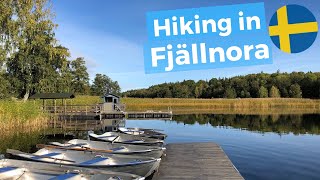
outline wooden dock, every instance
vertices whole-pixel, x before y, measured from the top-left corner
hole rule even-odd
[[[58,117],[58,119],[65,120],[93,120],[116,119],[124,119],[122,118],[131,119],[171,119],[173,115],[172,111],[156,111],[134,112],[116,111],[116,110],[108,112],[103,112],[102,110],[102,106],[98,104],[99,105],[81,105],[49,106],[43,107],[44,112],[54,115]]]
[[[214,143],[184,143],[182,144],[169,144],[165,147],[167,147],[166,156],[162,158],[159,170],[154,176],[153,179],[158,180],[166,180],[199,179],[230,179],[234,180],[239,179],[244,179],[221,148],[220,146]]]
[[[125,112],[126,118],[129,119],[158,119],[156,118],[163,119],[171,119],[173,115],[172,112],[167,112],[157,111],[159,112],[155,111],[148,111],[144,112]]]

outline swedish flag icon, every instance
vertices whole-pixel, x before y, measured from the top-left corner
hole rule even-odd
[[[269,33],[273,42],[278,48],[287,53],[299,53],[306,50],[312,45],[315,40],[317,36],[318,28],[318,24],[315,17],[308,9],[302,6],[298,5],[288,5],[280,8],[272,17],[270,23],[269,29]]]

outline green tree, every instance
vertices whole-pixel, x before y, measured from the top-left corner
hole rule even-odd
[[[207,88],[207,92],[205,93],[207,98],[223,98],[225,94],[225,88],[224,88],[222,83],[220,79],[212,78],[209,82],[209,87]]]
[[[289,95],[288,90],[291,84],[291,81],[288,74],[286,73],[282,73],[284,74],[279,74],[275,77],[275,81],[274,85],[278,87],[281,94],[281,97],[289,97]]]
[[[280,94],[280,92],[278,88],[274,86],[272,86],[269,92],[269,97],[273,98],[277,98],[281,97]]]
[[[195,92],[195,98],[199,98],[202,92],[201,91],[199,87],[197,86],[196,85]]]
[[[172,98],[172,93],[169,87],[167,87],[163,90],[165,91],[164,97],[167,98]]]
[[[71,62],[69,61],[68,60],[61,70],[61,75],[58,80],[58,87],[57,92],[62,92],[60,93],[67,92],[73,92],[72,84],[73,78],[73,76],[72,71],[70,67]]]
[[[301,98],[302,96],[302,94],[300,86],[298,84],[294,84],[290,86],[290,90],[289,91],[290,97],[295,98]]]
[[[262,85],[259,89],[259,98],[267,98],[268,96],[268,92],[267,88],[266,88],[263,86]]]
[[[190,94],[188,87],[188,86],[180,84],[181,83],[175,83],[173,86],[172,92],[172,96],[175,98],[188,98]]]
[[[87,67],[86,67],[84,58],[83,57],[79,57],[75,60],[71,61],[71,66],[72,82],[73,91],[76,93],[83,94],[88,94],[89,92],[89,75],[87,71]]]
[[[205,92],[208,87],[208,85],[206,81],[200,80],[196,83],[195,91],[194,89],[195,98],[203,97]]]
[[[236,96],[236,92],[234,88],[228,87],[225,92],[224,95],[225,98],[229,98],[230,99],[238,97]]]
[[[10,84],[9,82],[1,71],[0,72],[0,83],[1,81],[0,86],[0,99],[3,99],[8,97],[9,96],[8,92],[9,93],[8,89],[9,89]]]
[[[303,80],[302,79],[300,84],[299,84],[303,94],[303,97],[308,98],[314,98],[318,97],[318,92],[314,90],[318,87],[316,87],[317,75],[315,73],[309,72],[305,74]]]
[[[260,97],[259,96],[259,90],[260,86],[259,88],[259,83],[256,79],[256,76],[254,76],[249,78],[253,78],[252,79],[250,83],[250,91],[249,91],[251,95],[251,97],[256,98]]]
[[[117,81],[112,81],[108,76],[100,74],[96,74],[96,76],[91,87],[92,94],[95,95],[102,95],[107,93],[120,94],[121,89]]]
[[[46,0],[38,0],[18,1],[14,0],[12,4],[13,6],[9,25],[10,33],[8,34],[10,41],[9,45],[11,45],[13,50],[8,56],[5,63],[10,81],[14,88],[24,100],[28,99],[30,93],[40,92],[44,88],[40,85],[51,86],[50,91],[53,89],[56,84],[57,77],[59,76],[59,70],[67,59],[57,57],[65,57],[69,55],[66,49],[61,49],[57,43],[55,36],[54,30],[57,26],[52,21],[53,14],[51,12],[50,6]]]
[[[1,1],[0,2],[0,48],[0,69],[1,69],[6,59],[6,56],[11,52],[12,48],[12,38],[10,38],[11,33],[13,30],[13,24],[14,22],[12,18],[14,13],[14,7],[13,0],[3,0]]]

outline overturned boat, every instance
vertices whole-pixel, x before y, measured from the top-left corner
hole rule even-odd
[[[89,134],[90,139],[93,140],[103,141],[107,142],[116,143],[128,144],[139,145],[163,146],[164,141],[162,140],[144,137],[139,136],[120,133],[114,132],[107,132],[103,134],[99,135],[98,135],[91,132]]]
[[[78,139],[74,139],[65,143],[53,142],[50,143],[50,145],[36,145],[40,148],[45,148],[62,149],[80,151],[90,151],[102,153],[109,153],[113,154],[130,155],[143,156],[156,158],[160,158],[163,154],[166,149],[165,147],[151,146],[127,145],[129,144],[112,143],[99,141],[82,140]]]
[[[32,180],[41,179],[46,180],[57,179],[61,180],[66,179],[80,179],[84,180],[88,179],[95,180],[101,179],[114,180],[143,180],[144,178],[136,175],[125,173],[107,171],[101,170],[97,170],[85,168],[77,168],[70,166],[61,165],[44,163],[27,161],[16,160],[8,159],[2,159],[0,162],[0,179],[25,179]]]
[[[134,128],[125,128],[121,127],[117,129],[119,130],[118,131],[125,134],[136,135],[144,137],[159,139],[164,140],[167,136],[166,134],[158,132],[158,131],[151,129]]]
[[[7,153],[12,155],[13,157],[25,160],[61,164],[80,167],[106,170],[118,172],[124,172],[134,174],[136,174],[140,176],[147,177],[154,173],[158,169],[161,159],[157,159],[148,157],[136,156],[132,156],[109,154],[101,154],[94,152],[82,151],[82,152],[70,150],[52,149],[48,149],[44,148],[32,154],[21,152],[22,151],[8,149]]]

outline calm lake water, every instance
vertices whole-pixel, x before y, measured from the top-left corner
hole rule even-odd
[[[163,129],[168,136],[166,143],[197,142],[213,142],[217,143],[221,146],[245,179],[320,179],[320,115],[262,115],[264,116],[252,115],[178,115],[173,117],[173,120],[127,120],[125,123],[127,127],[138,127]],[[39,132],[31,137],[23,137],[19,135],[11,138],[3,139],[0,148],[2,151],[6,148],[14,148],[27,151],[33,150],[34,144],[50,141]]]

